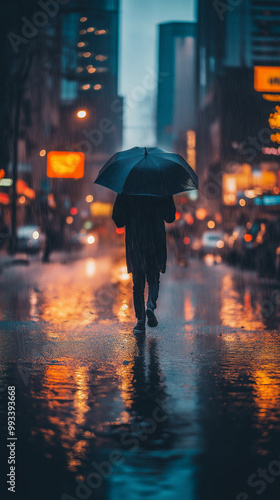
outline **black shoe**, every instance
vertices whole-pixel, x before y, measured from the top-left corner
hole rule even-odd
[[[148,320],[148,326],[151,327],[155,327],[159,324],[158,323],[157,319],[152,309],[147,308],[146,313]]]
[[[134,333],[145,333],[145,320],[138,320],[136,325],[135,326],[133,330]]]

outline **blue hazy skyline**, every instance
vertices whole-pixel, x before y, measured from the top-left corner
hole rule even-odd
[[[124,97],[124,136],[123,145],[124,149],[137,145],[153,145],[155,141],[154,125],[157,84],[156,78],[158,69],[158,24],[165,22],[180,21],[196,21],[195,0],[121,0],[120,13],[120,53],[119,94]]]

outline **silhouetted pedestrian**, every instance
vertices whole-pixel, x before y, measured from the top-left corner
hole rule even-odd
[[[158,323],[154,311],[156,309],[159,290],[159,286],[160,272],[165,274],[166,268],[167,253],[166,246],[166,235],[164,221],[170,223],[174,221],[176,211],[174,201],[172,196],[165,197],[140,195],[124,195],[122,194],[117,196],[114,206],[112,217],[117,227],[121,227],[126,226],[126,257],[128,274],[132,272],[133,276],[133,295],[135,314],[138,321],[134,329],[134,333],[141,333],[145,331],[145,319],[147,314],[148,326],[155,327]],[[146,312],[145,307],[144,294],[146,279],[148,284],[148,298]]]

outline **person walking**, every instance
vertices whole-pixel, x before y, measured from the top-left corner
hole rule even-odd
[[[143,195],[132,195],[118,194],[116,198],[112,214],[112,218],[117,227],[126,227],[126,260],[128,273],[132,273],[133,279],[133,297],[135,313],[137,319],[137,323],[134,328],[134,333],[144,333],[145,329],[146,315],[148,320],[148,326],[153,327],[157,326],[158,322],[154,312],[157,306],[157,301],[159,292],[160,272],[165,274],[166,268],[167,253],[166,246],[166,234],[164,221],[171,224],[175,219],[176,210],[172,194],[166,197]],[[144,294],[146,279],[148,284],[148,297],[146,311],[145,304]]]
[[[100,170],[94,183],[112,190],[118,193],[114,205],[112,217],[118,228],[126,225],[126,256],[128,273],[133,273],[133,298],[137,323],[134,329],[135,333],[145,332],[145,320],[147,315],[149,326],[154,327],[158,324],[154,311],[157,305],[160,272],[164,273],[166,269],[167,252],[166,247],[166,237],[164,221],[170,223],[174,221],[176,213],[173,195],[182,192],[198,189],[198,176],[182,156],[156,147],[136,147],[116,153],[110,158]],[[146,312],[144,297],[145,283],[147,279],[149,292]]]

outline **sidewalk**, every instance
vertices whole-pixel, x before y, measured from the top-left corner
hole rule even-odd
[[[55,251],[51,253],[50,259],[50,263],[54,263],[58,262],[64,264],[70,263],[79,260],[89,258],[97,258],[101,256],[108,251],[108,247],[100,245],[100,247],[93,252],[90,252],[88,247],[84,249],[78,250],[73,250],[69,252],[65,251]],[[4,268],[16,265],[29,265],[35,262],[41,262],[42,254],[30,255],[23,253],[17,253],[13,255],[8,254],[5,250],[0,250],[0,274]],[[124,247],[119,246],[109,248],[110,252],[113,256],[117,260],[125,255]]]

